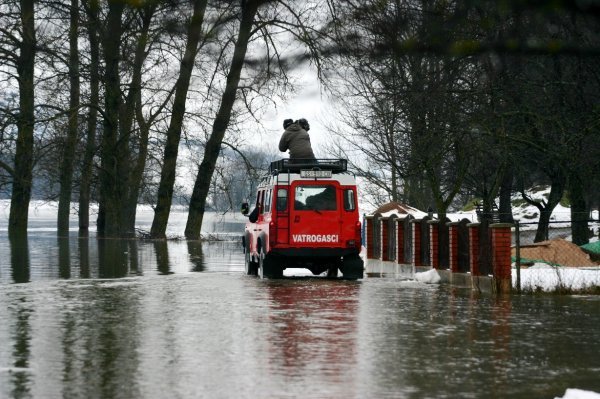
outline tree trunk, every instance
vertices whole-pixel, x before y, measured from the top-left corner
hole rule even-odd
[[[211,135],[206,144],[204,156],[197,175],[191,199],[185,233],[187,239],[199,239],[206,202],[212,177],[219,154],[223,138],[231,117],[231,111],[234,104],[249,39],[255,16],[258,8],[259,0],[248,0],[243,7],[239,33],[236,42],[233,56],[227,78],[225,90],[222,97],[220,106],[215,119]]]
[[[99,102],[99,48],[97,27],[98,11],[98,6],[97,1],[90,1],[89,8],[89,21],[88,30],[90,50],[90,92],[86,143],[81,172],[79,200],[79,236],[87,236],[89,227],[89,210],[91,186],[93,167],[93,159],[96,149],[97,118]]]
[[[145,137],[140,137],[138,158],[134,161],[131,154],[131,147],[133,127],[133,122],[139,102],[141,101],[142,69],[147,54],[146,49],[150,24],[156,8],[156,3],[150,3],[139,12],[142,18],[142,27],[137,41],[132,68],[132,78],[121,116],[119,146],[120,155],[118,157],[119,162],[118,169],[122,177],[120,186],[121,190],[120,195],[124,202],[121,211],[125,236],[135,236],[135,217],[140,181],[142,177],[146,159],[148,139],[148,129],[146,129]],[[144,135],[140,127],[140,136]],[[135,167],[131,166],[135,161]]]
[[[170,211],[176,174],[176,164],[183,120],[185,112],[187,93],[197,51],[207,0],[195,0],[193,14],[188,29],[185,53],[181,62],[179,75],[176,87],[175,96],[170,124],[167,133],[167,138],[163,158],[163,163],[158,191],[157,203],[151,229],[151,236],[155,238],[165,238]]]
[[[546,207],[539,207],[540,213],[536,233],[534,240],[534,243],[540,242],[548,240],[549,236],[549,223],[552,212],[552,210],[550,210]]]
[[[572,242],[578,245],[583,245],[589,243],[588,216],[585,198],[584,197],[584,184],[580,174],[576,171],[572,171],[569,176],[568,182],[569,186],[571,220]]]
[[[24,235],[27,231],[29,203],[31,199],[33,155],[34,109],[34,63],[36,48],[36,40],[34,22],[34,0],[20,0],[22,31],[22,38],[20,44],[17,68],[19,91],[19,111],[17,122],[18,138],[17,136],[10,212],[8,229],[10,234]]]
[[[148,146],[150,129],[150,125],[144,119],[142,114],[141,99],[138,99],[136,106],[136,111],[138,124],[140,131],[138,154],[136,161],[131,173],[128,197],[126,207],[127,231],[134,231],[135,227],[137,204],[137,200],[140,192],[142,179],[148,153]]]
[[[549,238],[549,226],[550,218],[554,209],[558,204],[563,195],[565,182],[561,175],[558,179],[554,179],[552,184],[550,193],[546,205],[540,209],[540,215],[536,235],[533,242],[538,242],[546,240]]]
[[[536,206],[540,212],[536,234],[533,242],[539,242],[547,240],[549,236],[549,226],[550,218],[555,208],[559,203],[564,192],[565,182],[562,173],[558,173],[552,176],[551,175],[552,183],[550,193],[546,202],[542,205],[538,204]]]
[[[60,171],[60,187],[57,222],[57,233],[59,236],[68,234],[73,174],[74,167],[75,149],[78,137],[78,118],[80,98],[78,39],[79,13],[79,0],[71,0],[70,15],[69,40],[69,66],[70,93],[69,116],[67,134],[63,149],[63,156]]]
[[[103,35],[103,45],[105,64],[104,82],[105,88],[105,113],[104,117],[101,153],[101,168],[99,176],[100,188],[100,197],[104,210],[104,221],[98,225],[98,233],[105,236],[116,237],[120,236],[123,231],[121,224],[121,212],[122,200],[119,196],[120,192],[119,186],[121,177],[118,168],[117,158],[119,154],[117,146],[118,142],[120,109],[121,103],[120,78],[119,70],[120,48],[122,29],[121,19],[123,14],[124,4],[120,2],[109,2],[106,26]]]
[[[511,198],[512,194],[513,172],[512,168],[509,166],[505,171],[504,176],[501,183],[499,195],[499,219],[501,223],[514,223],[512,212],[512,207]]]

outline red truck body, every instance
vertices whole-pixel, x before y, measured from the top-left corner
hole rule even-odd
[[[359,256],[361,245],[361,230],[357,200],[357,189],[354,175],[347,171],[346,160],[295,160],[283,159],[272,163],[268,174],[261,181],[258,187],[255,208],[246,224],[243,239],[243,245],[246,256],[246,272],[264,277],[281,277],[285,268],[307,268],[314,274],[328,273],[332,277],[341,271],[344,278],[357,279],[363,276],[363,262]],[[245,214],[249,207],[245,204]]]

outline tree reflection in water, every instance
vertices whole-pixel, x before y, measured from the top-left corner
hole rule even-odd
[[[99,266],[98,266],[100,278],[117,278],[126,276],[128,273],[128,247],[127,240],[109,239],[98,239],[97,244],[98,244]]]
[[[153,243],[156,257],[157,269],[160,275],[168,275],[174,273],[170,269],[168,244],[166,240],[158,240]]]
[[[188,240],[187,244],[189,259],[193,266],[191,271],[197,272],[201,272],[205,271],[205,263],[204,254],[202,248],[202,242],[198,240]]]
[[[81,235],[78,240],[79,252],[79,260],[80,274],[80,278],[90,278],[90,270],[89,237]]]
[[[28,239],[27,235],[15,234],[11,234],[9,237],[11,252],[11,266],[12,276],[14,283],[25,283],[30,281],[30,260]]]
[[[69,236],[63,237],[57,237],[58,253],[58,259],[59,277],[63,279],[69,279],[71,276],[71,264],[69,242]]]

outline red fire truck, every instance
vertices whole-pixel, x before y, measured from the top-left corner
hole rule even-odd
[[[281,277],[285,268],[307,268],[315,275],[327,272],[328,277],[338,277],[338,269],[346,280],[363,278],[363,262],[359,255],[361,247],[361,228],[357,203],[357,190],[355,176],[347,170],[347,161],[343,159],[324,159],[312,160],[282,159],[271,163],[269,173],[264,176],[258,186],[255,207],[251,214],[248,202],[242,205],[242,214],[249,216],[242,239],[245,256],[245,269],[247,274],[271,278]]]

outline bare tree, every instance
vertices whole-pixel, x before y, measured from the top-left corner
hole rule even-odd
[[[87,121],[85,142],[81,167],[79,187],[79,206],[78,210],[79,224],[79,234],[83,236],[87,236],[89,227],[90,203],[90,199],[93,171],[93,161],[97,146],[96,143],[98,114],[100,91],[100,52],[98,34],[98,17],[99,5],[97,0],[83,0],[83,4],[87,15],[87,31],[89,46],[89,102],[87,114]]]
[[[186,106],[186,100],[195,59],[197,53],[202,31],[202,26],[207,0],[194,0],[193,5],[193,13],[188,26],[185,53],[181,61],[170,124],[167,133],[167,139],[164,152],[160,183],[158,189],[157,204],[155,208],[155,214],[151,229],[151,235],[155,238],[165,238],[167,225],[171,208],[175,178],[177,158],[182,127]]]
[[[67,135],[64,144],[61,167],[60,168],[60,189],[57,220],[57,235],[64,235],[68,233],[69,227],[69,217],[71,205],[72,183],[73,179],[75,151],[78,137],[79,124],[80,88],[78,35],[79,23],[79,0],[71,0],[70,9],[70,17],[68,39],[69,37],[69,54],[68,67],[70,94]]]
[[[19,108],[16,120],[18,133],[14,161],[14,167],[12,171],[12,186],[11,205],[9,219],[9,235],[24,235],[27,230],[29,205],[31,198],[33,158],[33,139],[35,120],[34,105],[35,99],[34,86],[34,73],[36,50],[35,13],[35,5],[33,0],[21,0],[19,4],[19,14],[20,23],[15,33],[3,28],[2,32],[4,37],[3,41],[10,43],[11,47],[3,49],[4,56],[10,59],[17,72],[19,92]]]

